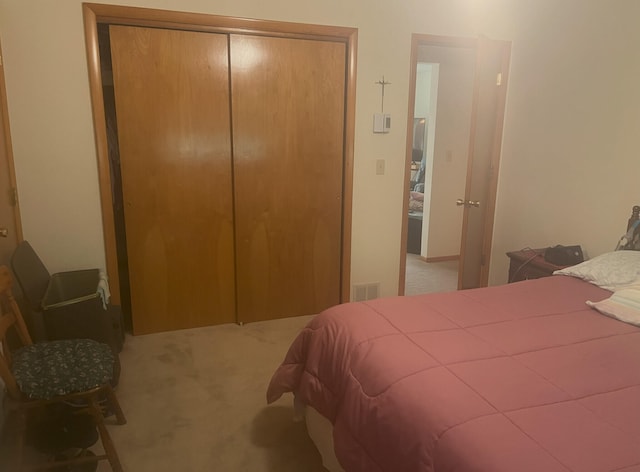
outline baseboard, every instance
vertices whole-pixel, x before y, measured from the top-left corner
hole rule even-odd
[[[438,262],[455,261],[460,259],[460,255],[453,255],[449,256],[427,257],[420,257],[426,262]]]

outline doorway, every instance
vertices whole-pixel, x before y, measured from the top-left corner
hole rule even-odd
[[[466,39],[414,34],[412,44],[405,190],[404,219],[401,247],[399,293],[409,295],[485,286],[488,280],[488,266],[500,149],[510,42],[482,39]]]

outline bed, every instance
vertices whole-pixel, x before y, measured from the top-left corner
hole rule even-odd
[[[348,471],[519,472],[601,471],[640,472],[640,284],[640,251],[622,250],[606,253],[550,277],[494,287],[408,297],[394,297],[334,306],[314,317],[293,342],[282,364],[275,371],[267,391],[267,402],[273,402],[286,392],[294,392],[296,404],[307,413],[309,432],[324,456],[327,469]],[[621,248],[636,249],[634,232]],[[628,226],[638,232],[636,208]]]

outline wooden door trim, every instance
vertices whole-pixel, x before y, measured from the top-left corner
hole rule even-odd
[[[13,211],[17,243],[23,240],[22,224],[17,191],[17,184],[12,146],[9,117],[5,77],[4,76],[4,65],[2,49],[0,43],[0,113],[2,114],[3,128],[0,132],[4,133],[5,143],[5,147],[4,151],[6,156],[9,181],[15,193],[14,198]]]
[[[475,49],[477,45],[476,39],[472,38],[454,37],[412,33],[410,61],[410,77],[409,88],[406,143],[405,164],[402,216],[399,278],[398,295],[404,295],[405,291],[406,275],[406,259],[407,249],[408,219],[406,216],[408,212],[411,168],[413,143],[413,126],[408,125],[413,122],[415,111],[416,75],[418,52],[420,46],[435,46],[455,48],[464,48]]]
[[[98,23],[103,23],[124,25],[210,32],[261,35],[340,41],[346,42],[352,33],[358,33],[356,28],[285,22],[269,20],[263,20],[195,13],[135,7],[90,3],[83,3],[83,8],[92,10]]]
[[[414,119],[415,109],[415,102],[417,67],[417,61],[418,49],[421,44],[419,35],[413,33],[411,42],[410,65],[409,100],[408,106],[407,127],[405,151],[405,165],[403,195],[402,216],[400,260],[399,276],[398,295],[404,295],[405,291],[406,277],[406,261],[407,247],[408,225],[408,215],[411,168],[411,164],[413,144],[413,126],[410,126]]]
[[[341,299],[342,303],[350,301],[351,281],[350,275],[351,269],[352,206],[353,198],[353,166],[354,154],[356,81],[357,29],[352,29],[347,39],[347,53],[345,99],[345,123],[344,146],[343,191],[343,200],[342,243]]]
[[[357,28],[315,25],[251,19],[133,7],[88,3],[82,3],[88,68],[97,159],[106,263],[113,303],[120,304],[120,283],[119,279],[109,160],[98,39],[98,24],[115,24],[179,29],[195,31],[263,35],[293,38],[345,42],[348,57],[346,63],[344,159],[342,231],[341,302],[349,301],[350,295],[351,247],[353,176],[353,165],[355,122],[356,62],[357,38]]]
[[[85,39],[87,58],[95,142],[97,155],[100,199],[106,262],[106,270],[109,277],[111,300],[114,305],[121,305],[116,240],[116,236],[113,207],[113,195],[111,187],[111,181],[104,101],[102,89],[102,82],[99,47],[97,15],[93,9],[83,4]]]
[[[506,108],[506,98],[509,79],[509,73],[512,43],[509,41],[499,41],[502,47],[502,75],[500,88],[497,99],[498,112],[496,118],[496,126],[493,141],[491,160],[492,173],[490,177],[486,219],[485,220],[482,251],[486,260],[485,264],[481,266],[480,279],[480,286],[484,287],[488,286],[494,223],[495,219],[495,211],[497,196],[497,191],[499,168],[501,158],[504,123]]]

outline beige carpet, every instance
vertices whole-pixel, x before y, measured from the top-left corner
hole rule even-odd
[[[320,457],[307,435],[304,423],[293,423],[292,395],[287,395],[271,406],[266,405],[265,392],[272,373],[282,360],[291,341],[311,317],[306,316],[244,325],[228,325],[133,337],[128,336],[121,355],[122,373],[117,394],[128,420],[127,425],[119,426],[110,422],[109,429],[125,470],[129,472],[191,472],[228,471],[275,472],[324,471]],[[97,471],[110,471],[109,464],[102,462]]]
[[[283,472],[307,472],[324,471],[319,454],[305,432],[305,424],[293,422],[292,395],[287,395],[271,406],[266,405],[265,394],[270,377],[283,358],[292,340],[311,317],[305,316],[238,326],[234,324],[141,336],[127,336],[124,348],[120,355],[122,372],[117,394],[129,423],[120,427],[108,418],[108,427],[126,472],[199,472],[220,471]],[[445,272],[437,271],[444,284],[453,270],[445,266]],[[427,275],[415,278],[420,289],[424,289]],[[111,471],[107,462],[100,462],[98,472]],[[102,452],[97,444],[94,452]],[[418,260],[420,265],[431,266]]]
[[[458,276],[458,261],[431,262],[427,263],[420,256],[413,254],[407,254],[406,265],[405,290],[405,295],[414,295],[426,293],[455,291],[457,290]]]

